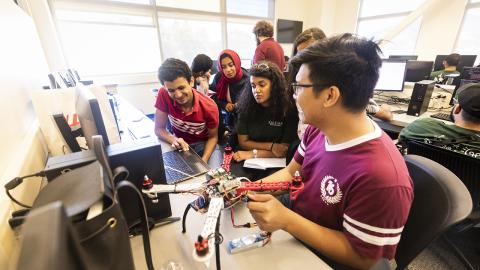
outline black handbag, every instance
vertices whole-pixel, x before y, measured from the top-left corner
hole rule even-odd
[[[90,164],[73,170],[59,176],[42,189],[35,201],[32,210],[55,201],[61,201],[69,218],[72,222],[78,237],[88,269],[111,270],[126,270],[135,269],[133,261],[127,224],[118,201],[117,189],[127,188],[138,195],[138,204],[141,209],[142,219],[142,229],[146,262],[149,269],[153,269],[150,247],[148,226],[145,207],[142,195],[133,184],[125,180],[129,172],[123,167],[117,168],[112,174],[101,136],[95,136],[92,138],[97,161]],[[97,214],[93,214],[95,206],[100,206]]]

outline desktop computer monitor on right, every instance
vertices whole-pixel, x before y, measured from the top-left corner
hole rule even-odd
[[[419,55],[389,55],[389,59],[407,60],[417,60],[418,56]]]
[[[452,94],[452,97],[450,101],[450,105],[453,106],[453,102],[455,97],[456,99],[457,91],[458,89],[465,84],[472,83],[479,83],[480,81],[480,67],[464,67],[462,71],[460,76],[455,80],[454,81],[455,88]]]
[[[374,89],[376,91],[394,91],[399,92],[403,91],[407,64],[406,60],[386,59],[382,59],[382,65],[379,71],[379,78],[376,85]]]
[[[407,69],[405,79],[405,81],[410,82],[416,82],[429,79],[432,69],[433,65],[433,61],[408,61],[407,64]]]
[[[477,55],[462,55],[461,54],[459,63],[457,66],[457,71],[461,71],[463,67],[470,67],[474,65]],[[434,71],[442,70],[444,69],[443,62],[446,58],[449,55],[437,55],[435,59],[434,66]]]

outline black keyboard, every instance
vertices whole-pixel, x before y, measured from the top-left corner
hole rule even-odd
[[[438,113],[430,115],[430,117],[446,121],[451,121],[450,114],[448,113]]]
[[[196,168],[189,165],[186,160],[182,157],[182,153],[175,151],[171,151],[162,154],[163,156],[163,161],[165,168],[165,172],[167,179],[167,183],[173,183],[190,178],[190,176],[195,176],[200,172]]]

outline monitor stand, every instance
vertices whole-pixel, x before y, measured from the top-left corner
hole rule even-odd
[[[156,227],[162,226],[173,223],[174,222],[179,221],[182,219],[179,217],[170,217],[158,219],[155,219],[151,217],[148,217],[148,226],[150,231]],[[129,233],[131,236],[135,236],[143,234],[142,233],[142,229],[141,222],[142,221],[138,220],[137,221],[129,227]]]
[[[54,113],[53,118],[63,138],[72,152],[79,152],[82,150],[76,139],[76,137],[81,136],[83,136],[81,128],[76,129],[72,130],[68,124],[63,114],[55,114]]]

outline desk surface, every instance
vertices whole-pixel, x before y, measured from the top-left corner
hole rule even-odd
[[[221,267],[225,269],[283,269],[287,270],[298,269],[332,269],[289,234],[283,231],[273,232],[272,241],[265,246],[242,252],[233,255],[228,253],[227,244],[230,240],[259,231],[259,228],[243,228],[237,229],[232,227],[229,210],[223,210],[221,215],[220,232],[225,239],[220,246]],[[151,242],[154,265],[157,268],[169,261],[179,262],[185,269],[216,269],[215,258],[211,258],[209,268],[203,263],[195,262],[192,257],[194,242],[201,231],[206,216],[191,210],[186,218],[186,234],[181,234],[181,221],[155,228],[151,232]],[[194,195],[170,194],[173,216],[181,217],[187,204],[195,199]],[[146,269],[143,251],[143,245],[141,236],[135,236],[131,241],[136,269]],[[241,224],[254,221],[243,203],[235,205],[235,222]]]
[[[331,269],[329,266],[289,234],[283,231],[277,231],[273,233],[271,242],[265,246],[231,255],[227,249],[228,241],[239,237],[258,232],[259,228],[233,228],[230,215],[230,210],[223,210],[221,215],[220,232],[224,238],[224,242],[220,245],[221,265],[224,269],[282,269],[289,270],[297,268],[306,269]],[[187,230],[186,234],[181,233],[181,221],[155,228],[151,231],[150,238],[155,269],[159,269],[170,260],[180,263],[184,269],[216,269],[214,256],[210,261],[210,266],[194,261],[192,257],[194,243],[202,229],[206,215],[198,213],[191,209],[188,214],[186,226]],[[132,122],[140,122],[152,130],[152,136],[155,136],[153,132],[153,122],[142,114],[122,98],[118,98],[118,108],[123,127],[122,141],[132,140],[127,128]],[[169,194],[173,216],[182,217],[185,207],[197,197],[187,194]],[[146,269],[143,246],[142,237],[136,236],[131,239],[133,253],[136,269]],[[235,207],[235,222],[241,224],[254,221],[244,203],[238,203]],[[171,146],[160,140],[162,152],[171,151]],[[185,182],[186,183],[205,181],[205,175]]]

